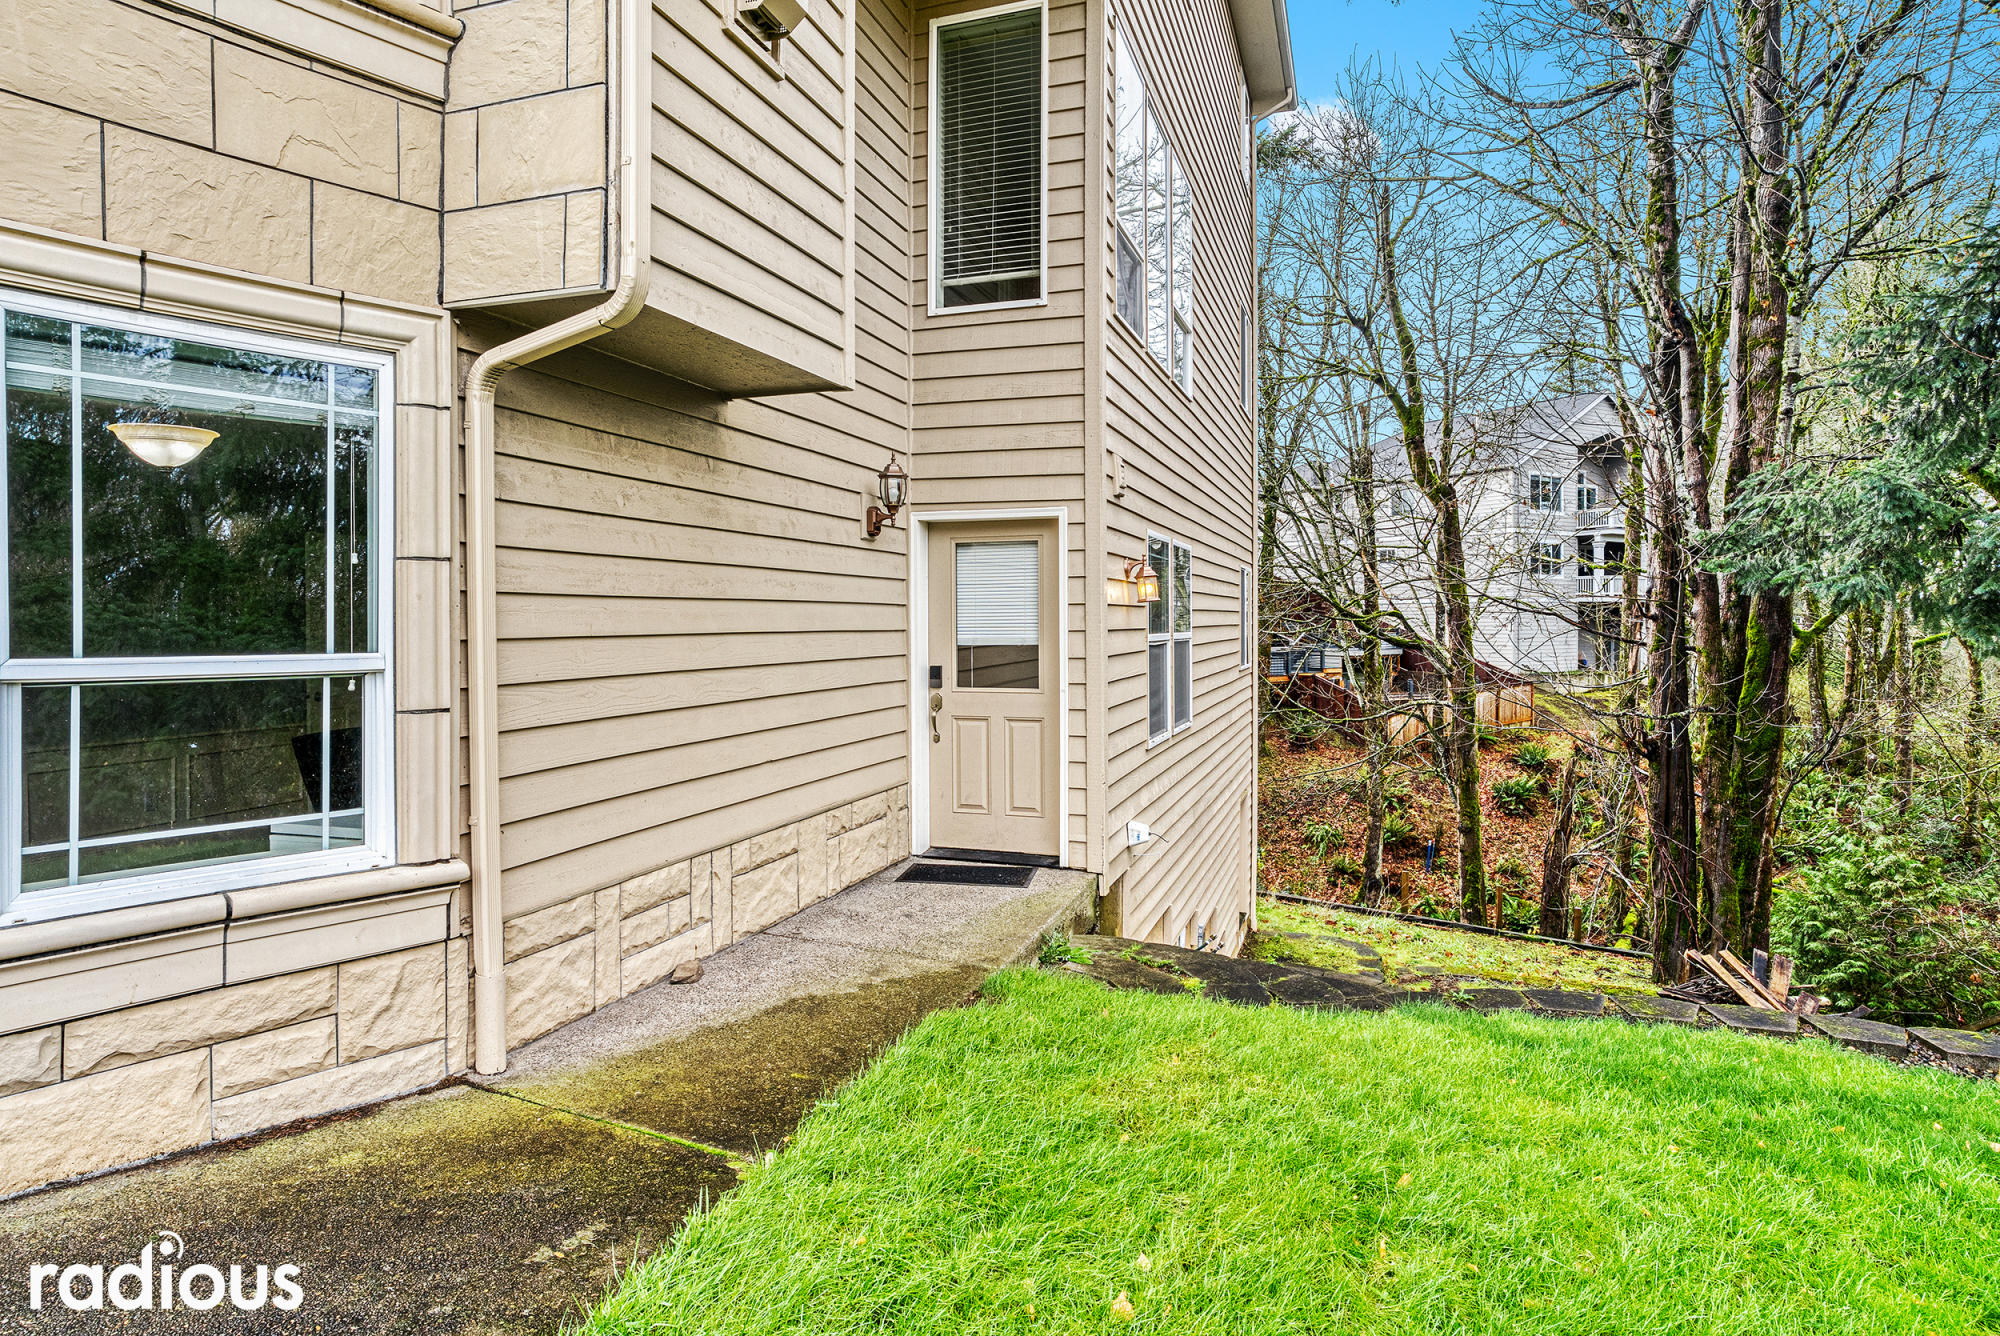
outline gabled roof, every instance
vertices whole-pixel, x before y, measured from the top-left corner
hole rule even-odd
[[[1297,96],[1286,0],[1230,0],[1228,5],[1245,71],[1252,118],[1260,118],[1295,107]]]

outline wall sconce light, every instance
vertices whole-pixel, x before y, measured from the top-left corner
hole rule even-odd
[[[219,436],[218,432],[203,428],[154,422],[134,421],[108,424],[110,432],[140,460],[156,467],[173,468],[189,463]]]
[[[1125,573],[1126,582],[1134,589],[1135,603],[1142,606],[1158,602],[1160,598],[1160,586],[1158,574],[1144,557],[1126,562]]]
[[[866,536],[871,539],[878,537],[884,527],[892,525],[907,500],[908,476],[892,453],[891,459],[878,476],[878,495],[880,506],[869,506],[866,518]]]

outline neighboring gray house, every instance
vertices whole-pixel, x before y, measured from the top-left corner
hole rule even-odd
[[[1601,672],[1619,651],[1625,571],[1640,566],[1641,553],[1629,553],[1626,532],[1627,458],[1615,403],[1608,393],[1598,392],[1557,398],[1466,420],[1453,473],[1464,509],[1468,563],[1476,612],[1475,654],[1482,661],[1523,674]],[[1416,490],[1399,439],[1387,438],[1376,443],[1377,534],[1385,601],[1416,625],[1431,628],[1436,618],[1435,586],[1428,554],[1435,551],[1435,515]],[[1325,583],[1343,552],[1352,553],[1352,495],[1316,465],[1300,472],[1300,492],[1285,545],[1291,574],[1309,584]],[[1350,530],[1325,542],[1307,534],[1313,528]]]

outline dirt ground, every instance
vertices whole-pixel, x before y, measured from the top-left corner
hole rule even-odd
[[[1260,766],[1260,832],[1263,890],[1354,903],[1361,896],[1360,853],[1367,809],[1362,792],[1364,748],[1332,729],[1308,738],[1275,723],[1267,729]],[[1532,931],[1536,917],[1542,862],[1553,817],[1553,795],[1573,743],[1561,733],[1518,728],[1503,730],[1481,748],[1484,856],[1490,882],[1503,898],[1503,926]],[[1443,918],[1458,918],[1456,811],[1442,780],[1413,747],[1391,770],[1390,789],[1408,790],[1399,810],[1410,834],[1384,851],[1384,870],[1391,889],[1384,906]],[[1577,867],[1572,883],[1572,904],[1584,906],[1588,941],[1620,943],[1615,926],[1606,921],[1614,887],[1605,856],[1593,853]],[[1514,817],[1493,803],[1494,784],[1525,776],[1542,785],[1529,814]],[[1524,742],[1542,745],[1550,753],[1546,765],[1530,770],[1514,758]],[[1587,813],[1579,816],[1575,844],[1584,846],[1592,828]]]

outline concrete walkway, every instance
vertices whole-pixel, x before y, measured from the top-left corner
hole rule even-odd
[[[1040,871],[1025,890],[895,882],[896,867],[708,959],[700,982],[640,992],[518,1051],[507,1074],[0,1203],[0,1332],[301,1332],[550,1333],[598,1299],[618,1268],[659,1247],[689,1213],[732,1186],[745,1162],[781,1147],[803,1114],[929,1011],[965,1001],[989,972],[1030,959],[1044,931],[1082,926],[1095,909],[1092,880],[1076,872]],[[50,1291],[40,1312],[29,1311],[27,1280],[35,1263],[127,1264],[163,1229],[184,1238],[186,1265],[297,1266],[306,1301],[300,1311],[69,1312]]]

